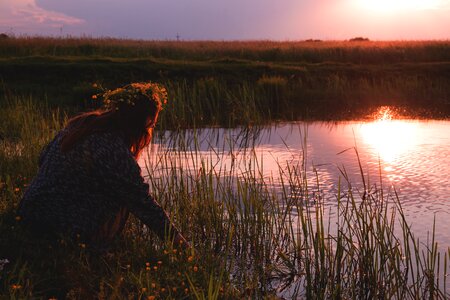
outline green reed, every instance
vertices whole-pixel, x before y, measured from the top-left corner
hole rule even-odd
[[[264,164],[253,146],[257,129],[243,129],[238,139],[226,134],[209,138],[213,151],[200,151],[199,133],[190,135],[181,130],[154,139],[166,146],[149,152],[143,174],[148,179],[152,193],[166,209],[176,224],[191,242],[195,250],[186,252],[171,247],[170,241],[161,242],[134,218],[128,223],[123,239],[117,242],[109,254],[92,253],[81,243],[61,237],[58,241],[37,241],[22,231],[14,212],[24,186],[36,172],[37,149],[45,144],[62,125],[65,115],[25,99],[10,99],[9,104],[0,107],[3,122],[0,127],[4,139],[1,144],[0,231],[0,259],[6,258],[10,261],[0,273],[0,294],[9,298],[56,297],[140,298],[151,297],[174,299],[185,298],[204,299],[283,296],[289,298],[415,299],[444,299],[449,296],[446,284],[450,248],[441,253],[434,239],[435,225],[426,244],[415,238],[396,194],[384,194],[382,176],[375,185],[370,185],[361,167],[362,190],[355,189],[342,167],[335,204],[331,205],[323,197],[318,176],[312,176],[306,166],[307,154],[304,148],[298,155],[298,163],[286,166],[280,161],[279,174],[264,176]],[[10,141],[28,145],[12,153],[8,145]],[[213,146],[219,141],[224,141],[222,149]]]

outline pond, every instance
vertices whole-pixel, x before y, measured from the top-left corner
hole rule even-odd
[[[332,122],[295,122],[275,124],[267,127],[249,129],[237,128],[232,129],[216,128],[184,131],[182,135],[166,132],[161,139],[155,138],[150,157],[157,157],[158,153],[169,153],[186,170],[194,171],[200,168],[201,162],[217,171],[234,168],[239,171],[232,173],[238,177],[248,171],[248,167],[251,162],[249,156],[255,157],[254,167],[275,186],[280,183],[280,177],[287,167],[300,166],[308,176],[310,183],[328,205],[335,205],[339,179],[341,177],[341,185],[347,185],[345,178],[358,190],[363,190],[362,170],[366,186],[382,186],[385,194],[393,197],[397,194],[408,220],[412,225],[414,235],[425,241],[436,217],[436,240],[444,249],[450,246],[450,193],[450,121],[434,120],[421,120],[397,118],[390,108],[382,107],[373,120]],[[149,159],[141,159],[140,164],[148,167]],[[157,173],[158,167],[151,172]]]

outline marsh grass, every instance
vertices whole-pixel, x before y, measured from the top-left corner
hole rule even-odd
[[[198,136],[187,137],[182,130],[161,141],[166,146],[149,154],[144,166],[152,192],[170,214],[176,224],[192,243],[195,250],[185,252],[172,248],[169,241],[161,242],[134,218],[128,223],[123,238],[117,241],[110,252],[101,254],[93,252],[79,241],[60,237],[56,240],[37,240],[22,230],[14,212],[23,190],[22,185],[27,183],[36,171],[37,149],[47,142],[62,125],[65,115],[24,99],[11,99],[10,105],[1,107],[0,112],[5,123],[0,124],[5,138],[28,144],[12,160],[10,149],[2,145],[1,167],[0,208],[0,258],[10,261],[0,273],[0,294],[8,298],[53,297],[83,298],[94,297],[104,299],[157,297],[171,299],[261,298],[283,296],[289,298],[378,299],[444,299],[449,296],[446,285],[449,249],[441,253],[434,239],[435,228],[430,229],[430,240],[424,244],[415,238],[396,194],[384,194],[382,180],[370,186],[361,167],[362,188],[357,190],[349,180],[343,167],[334,206],[326,205],[321,196],[318,179],[306,170],[306,150],[301,153],[298,163],[286,166],[280,163],[280,179],[263,176],[264,164],[252,147],[252,130],[243,130],[239,141],[231,137],[216,137],[227,139],[225,147],[206,153],[199,148]],[[216,164],[229,155],[233,158],[229,164]],[[214,90],[215,82],[205,89]]]
[[[324,119],[354,118],[360,111],[365,111],[375,105],[401,105],[414,109],[418,107],[429,109],[438,117],[448,117],[450,113],[449,101],[450,95],[448,71],[450,58],[450,43],[446,41],[432,41],[348,42],[342,41],[308,42],[234,41],[230,42],[198,41],[175,42],[171,41],[145,41],[112,39],[20,37],[2,40],[0,47],[0,95],[10,91],[15,95],[31,95],[39,99],[47,98],[50,105],[82,108],[90,107],[93,82],[112,89],[118,86],[139,81],[156,81],[169,86],[177,109],[177,115],[169,119],[171,128],[178,128],[175,119],[180,119],[184,126],[228,126],[256,124],[262,121],[287,120],[299,118]]]
[[[334,61],[334,62],[370,64],[380,64],[404,62],[440,62],[449,60],[449,41],[375,41],[368,42],[330,41],[315,42],[307,41],[287,41],[281,42],[265,40],[259,41],[183,41],[139,40],[104,38],[86,38],[66,37],[61,38],[43,37],[13,37],[8,39],[3,39],[0,49],[0,57],[52,56],[56,57],[66,56],[99,57],[146,58],[161,58],[179,60],[192,60],[197,61],[220,60],[224,62],[238,62],[244,60],[258,61],[305,62],[317,63]]]

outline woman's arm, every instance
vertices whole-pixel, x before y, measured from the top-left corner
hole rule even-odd
[[[107,142],[104,149],[99,150],[101,153],[98,157],[97,165],[102,171],[101,177],[112,197],[128,208],[128,210],[144,223],[162,239],[168,237],[178,243],[181,241],[187,245],[186,241],[170,220],[167,214],[157,201],[153,197],[149,195],[149,185],[146,183],[141,175],[141,170],[139,166],[129,150],[120,138],[115,138]]]

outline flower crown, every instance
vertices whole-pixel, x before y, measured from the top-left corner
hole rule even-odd
[[[164,86],[157,83],[147,82],[139,82],[137,83],[132,83],[121,88],[106,91],[103,95],[103,103],[106,109],[112,109],[119,110],[119,107],[124,104],[133,106],[137,103],[135,101],[143,96],[156,102],[157,106],[161,109],[163,108],[163,105],[167,104],[167,91]]]

